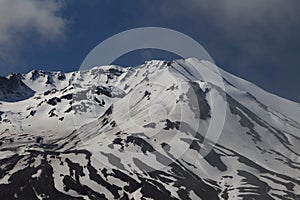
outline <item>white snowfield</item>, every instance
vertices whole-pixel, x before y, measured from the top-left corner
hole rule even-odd
[[[208,61],[200,61],[194,58],[189,58],[184,60],[166,61],[148,61],[143,65],[132,68],[124,68],[117,66],[98,66],[86,71],[79,71],[68,73],[33,70],[27,74],[13,74],[6,78],[0,78],[0,199],[196,199],[300,199],[300,105],[267,92],[252,84],[224,71]]]

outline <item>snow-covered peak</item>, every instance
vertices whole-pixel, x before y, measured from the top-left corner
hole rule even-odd
[[[300,199],[300,159],[300,140],[299,105],[263,91],[256,86],[222,70],[212,63],[191,58],[171,61],[149,61],[140,66],[132,68],[124,68],[117,66],[99,66],[91,69],[66,73],[35,70],[23,75],[13,75],[6,78],[0,78],[0,142],[0,199],[9,199],[15,197],[23,197],[29,199],[55,198],[68,199],[237,199],[251,198],[272,199],[284,197],[288,199]],[[221,127],[219,136],[212,132]],[[23,92],[28,90],[30,95]],[[203,158],[203,152],[207,152]]]

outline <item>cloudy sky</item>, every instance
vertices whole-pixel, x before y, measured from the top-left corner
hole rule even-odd
[[[148,26],[161,27],[177,30],[191,37],[203,45],[220,67],[232,73],[250,81],[271,92],[300,103],[300,94],[299,90],[300,82],[300,61],[299,57],[300,49],[300,0],[294,0],[150,0],[128,0],[124,1],[108,0],[59,0],[55,1],[25,0],[0,0],[0,75],[4,76],[11,72],[17,72],[24,73],[34,69],[70,71],[77,70],[84,59],[91,50],[102,41],[115,34],[129,29]],[[124,56],[116,61],[117,64],[126,65],[133,65],[140,64],[146,59],[174,59],[176,55],[154,50],[141,50]]]

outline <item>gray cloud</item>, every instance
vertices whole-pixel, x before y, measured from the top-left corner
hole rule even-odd
[[[289,39],[294,37],[295,32],[299,33],[299,24],[300,14],[299,10],[300,6],[300,1],[292,0],[209,0],[211,1],[203,0],[192,0],[186,1],[186,5],[195,17],[199,13],[199,17],[204,16],[208,19],[210,23],[219,28],[219,32],[222,32],[222,37],[226,38],[229,40],[240,41],[236,44],[243,47],[243,49],[248,56],[258,57],[265,56],[266,51],[269,49],[269,45],[285,46]]]
[[[44,1],[36,0],[1,0],[0,3],[0,61],[9,65],[13,65],[17,62],[19,49],[22,49],[23,40],[26,39],[26,33],[34,33],[35,40],[38,44],[38,41],[54,41],[60,39],[64,37],[65,29],[67,21],[59,15],[63,7],[63,1],[52,1],[48,0]]]
[[[43,37],[51,40],[56,39],[63,36],[66,21],[58,15],[58,14],[62,7],[62,3],[58,1],[50,1],[28,0],[24,1],[18,0],[0,0],[0,44],[5,44],[13,42],[15,35],[11,33],[21,33],[25,31],[36,31],[39,35]]]
[[[216,27],[222,32],[223,36],[236,37],[244,37],[248,38],[246,33],[248,31],[256,35],[251,39],[261,40],[265,40],[265,37],[271,37],[276,40],[280,40],[284,37],[288,37],[292,32],[286,29],[298,29],[300,16],[300,1],[296,0],[188,0],[184,1],[176,0],[171,1],[153,1],[156,2],[149,5],[149,1],[142,1],[144,4],[144,9],[151,13],[158,13],[164,18],[161,20],[167,20],[180,21],[182,17],[186,19],[192,20],[191,25],[204,20],[208,21],[210,25]],[[193,29],[199,29],[205,27],[193,27]],[[139,20],[142,21],[143,12],[142,14]],[[178,23],[177,27],[183,24]],[[182,16],[183,11],[186,16]],[[270,34],[271,29],[273,29],[272,34]],[[148,18],[147,22],[151,22]],[[185,27],[188,25],[183,25]]]
[[[234,23],[231,25],[236,25],[236,23],[241,23],[244,25],[250,25],[254,23],[261,23],[275,21],[285,21],[285,24],[289,24],[291,22],[295,22],[298,18],[299,14],[298,10],[299,2],[292,0],[214,0],[210,1],[202,0],[192,0],[188,1],[191,7],[195,9],[200,9],[208,14],[213,17],[220,22],[224,22],[228,27],[228,23]]]

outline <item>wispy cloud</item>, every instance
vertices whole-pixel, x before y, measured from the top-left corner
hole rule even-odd
[[[11,64],[16,57],[12,58],[12,55],[17,54],[17,49],[22,47],[22,43],[25,38],[24,37],[28,33],[34,34],[36,40],[41,39],[45,41],[54,41],[63,38],[65,33],[67,21],[60,15],[64,4],[64,2],[60,1],[55,1],[47,0],[43,1],[37,0],[1,0],[0,3],[0,59],[5,63]]]
[[[66,22],[63,18],[58,15],[62,7],[62,3],[59,1],[50,1],[28,0],[24,1],[18,0],[0,0],[0,43],[6,43],[13,42],[15,36],[17,36],[12,33],[21,33],[25,31],[35,31],[41,36],[50,40],[59,38],[59,37],[63,36],[64,31]]]

